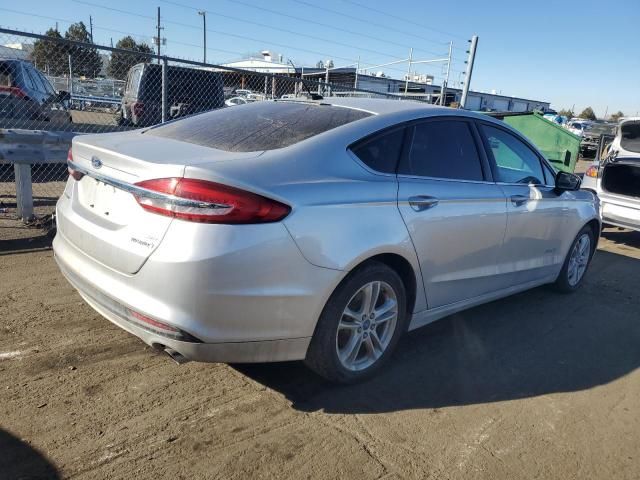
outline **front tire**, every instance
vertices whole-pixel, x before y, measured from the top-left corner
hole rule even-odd
[[[564,293],[570,293],[576,291],[582,283],[596,247],[596,241],[592,230],[588,224],[580,230],[570,248],[560,273],[555,283],[556,289]]]
[[[343,383],[355,383],[369,378],[386,364],[406,327],[408,315],[407,309],[406,290],[400,277],[393,269],[379,262],[371,262],[352,272],[336,289],[328,301],[320,317],[306,356],[305,363],[318,374],[331,381]]]

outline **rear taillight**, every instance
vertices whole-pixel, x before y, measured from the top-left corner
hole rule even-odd
[[[144,103],[140,102],[137,101],[132,104],[131,107],[132,114],[137,117],[139,117],[143,115],[144,111]]]
[[[585,177],[586,176],[593,178],[597,178],[598,176],[598,167],[596,166],[590,166],[585,173]]]
[[[194,222],[232,224],[245,224],[274,222],[283,219],[290,211],[290,207],[274,200],[233,187],[203,180],[183,178],[163,178],[139,182],[135,185],[149,191],[147,192],[136,192],[135,197],[138,202],[145,210],[155,213]],[[153,192],[161,194],[155,196]]]
[[[20,98],[28,98],[27,94],[21,89],[17,87],[1,86],[0,87],[0,92],[7,93],[12,96],[14,96]]]
[[[68,171],[69,175],[73,177],[77,181],[81,179],[84,175],[84,173],[80,172],[72,167],[73,163],[73,158],[72,151],[71,147],[68,152],[67,160],[68,166]]]

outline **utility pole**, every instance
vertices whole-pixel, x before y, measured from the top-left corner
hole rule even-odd
[[[405,95],[407,94],[409,79],[411,71],[412,62],[412,58],[413,48],[410,48],[409,56],[408,61],[408,69],[405,83],[405,87],[404,91]]]
[[[447,64],[447,68],[445,80],[441,89],[440,105],[444,107],[446,100],[446,91],[448,86],[449,80],[451,62],[452,52],[452,42],[449,42],[449,51]]]
[[[157,7],[157,35],[156,39],[157,43],[157,63],[160,64],[161,44],[161,30],[162,28],[160,24],[160,7]]]
[[[360,56],[358,56],[358,60],[356,66],[355,77],[354,84],[354,88],[357,89],[358,85],[358,75],[360,67]]]
[[[94,43],[93,36],[93,30],[92,17],[90,14],[90,37],[91,43]]]
[[[206,56],[206,11],[198,11],[198,15],[201,15],[203,19],[203,63],[207,63]]]
[[[473,35],[471,40],[469,40],[470,44],[470,49],[466,52],[470,54],[467,61],[467,67],[465,77],[464,87],[462,96],[460,104],[460,108],[465,108],[468,94],[470,86],[474,63],[478,39],[478,35]]]

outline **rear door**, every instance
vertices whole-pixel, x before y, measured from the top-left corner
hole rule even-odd
[[[495,291],[502,286],[496,282],[497,264],[506,228],[506,206],[503,191],[492,181],[490,169],[474,125],[466,119],[453,118],[424,120],[410,126],[408,147],[402,157],[398,171],[399,188],[398,206],[412,238],[420,262],[429,308],[436,308]]]
[[[499,262],[499,272],[505,285],[517,285],[540,279],[555,272],[558,264],[565,260],[562,248],[568,230],[572,225],[574,207],[568,192],[556,192],[554,173],[542,160],[536,151],[507,129],[494,124],[481,122],[479,125],[493,169],[493,175],[504,192],[507,200],[507,231]]]

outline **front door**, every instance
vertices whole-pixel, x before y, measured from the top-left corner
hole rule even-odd
[[[499,262],[499,273],[505,285],[517,285],[539,280],[557,272],[567,253],[562,250],[567,228],[572,228],[572,208],[566,194],[555,190],[553,173],[533,149],[506,129],[483,122],[480,127],[494,167],[494,176],[503,190],[507,201],[507,231]]]
[[[429,308],[435,308],[482,295],[500,289],[496,282],[497,264],[506,228],[506,201],[501,188],[491,181],[488,163],[480,146],[480,140],[473,124],[464,118],[426,120],[411,126],[409,134],[410,143],[401,160],[398,172],[399,187],[398,206],[409,231],[419,259]]]

